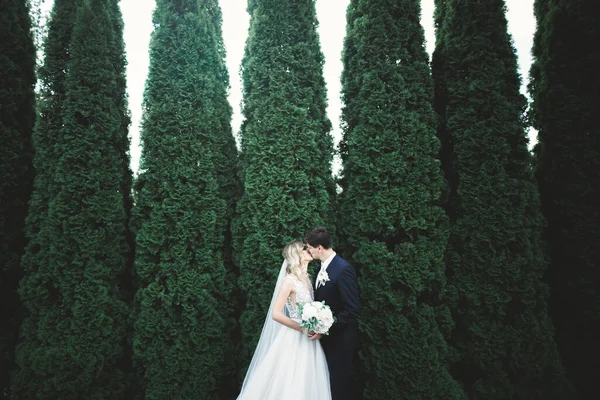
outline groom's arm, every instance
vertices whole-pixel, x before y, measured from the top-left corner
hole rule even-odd
[[[356,321],[359,315],[360,305],[359,294],[356,275],[354,268],[349,264],[342,270],[338,280],[338,289],[343,306],[341,311],[338,313],[336,322],[332,328],[341,328],[348,325],[348,323]]]

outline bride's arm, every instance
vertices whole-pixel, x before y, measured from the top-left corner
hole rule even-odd
[[[273,320],[282,324],[292,329],[302,332],[302,329],[299,323],[296,322],[284,314],[283,311],[285,304],[287,298],[291,292],[293,288],[292,284],[287,278],[283,282],[274,304],[272,315]]]

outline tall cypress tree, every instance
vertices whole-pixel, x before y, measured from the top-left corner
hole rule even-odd
[[[456,326],[449,342],[459,353],[452,366],[452,374],[462,382],[471,399],[571,399],[572,395],[565,380],[554,342],[554,331],[547,314],[547,288],[542,279],[547,266],[541,236],[544,223],[528,150],[523,118],[526,100],[519,92],[520,84],[515,53],[508,33],[504,0],[477,2],[462,0],[439,0],[438,5],[437,46],[434,71],[437,82],[437,107],[443,119],[441,134],[443,165],[449,185],[448,213],[451,223],[451,232],[446,256],[448,285],[447,290]]]
[[[123,194],[123,155],[127,144],[123,137],[123,122],[126,118],[124,85],[118,83],[123,75],[123,64],[113,63],[123,54],[114,54],[123,49],[119,45],[122,32],[114,29],[117,16],[109,0],[85,0],[77,10],[68,51],[70,58],[64,85],[64,101],[62,105],[62,126],[54,146],[56,158],[53,178],[55,190],[47,205],[47,214],[41,228],[40,238],[48,242],[39,245],[46,247],[47,259],[30,264],[21,288],[21,294],[30,313],[24,326],[23,339],[18,355],[19,367],[15,385],[22,397],[75,399],[82,398],[123,398],[126,382],[123,365],[128,308],[123,299],[120,284],[130,256],[127,241],[127,216],[124,199],[129,195],[129,189]]]
[[[143,147],[139,177],[136,183],[137,202],[133,212],[137,243],[135,267],[138,281],[134,319],[134,352],[136,363],[141,368],[146,399],[188,399],[201,395],[205,400],[218,397],[224,373],[232,373],[230,365],[225,365],[229,341],[228,334],[233,303],[231,281],[227,269],[225,252],[228,218],[233,209],[232,196],[236,189],[235,163],[236,152],[230,124],[231,109],[227,99],[228,78],[224,61],[224,50],[221,32],[221,12],[217,0],[185,1],[158,0],[153,18],[155,26],[150,45],[150,66],[145,95],[141,138]]]
[[[54,174],[57,162],[55,146],[62,136],[62,110],[65,97],[65,79],[70,53],[69,47],[78,3],[71,0],[55,0],[48,24],[48,34],[44,43],[44,62],[39,71],[40,92],[35,125],[32,138],[34,153],[33,163],[35,170],[35,178],[26,220],[26,235],[28,242],[25,253],[21,261],[23,277],[20,283],[19,294],[27,312],[27,317],[23,320],[20,335],[22,341],[16,352],[16,358],[19,368],[15,371],[11,384],[12,393],[18,393],[23,398],[43,397],[31,382],[36,382],[37,371],[46,376],[42,369],[50,372],[51,366],[39,361],[43,355],[42,343],[45,339],[44,335],[38,336],[38,326],[56,310],[59,304],[56,298],[50,294],[54,289],[54,276],[48,265],[50,241],[43,228],[46,224],[49,204],[55,193]],[[51,397],[52,389],[48,388],[46,397]]]
[[[331,228],[332,216],[333,180],[331,174],[332,140],[329,134],[331,125],[326,115],[326,96],[324,79],[322,75],[323,57],[320,49],[314,0],[251,0],[248,5],[250,16],[250,29],[242,66],[244,89],[244,120],[241,135],[244,192],[237,211],[238,217],[235,234],[236,255],[240,273],[240,288],[246,294],[247,306],[240,319],[244,346],[240,355],[243,368],[247,367],[261,330],[278,271],[282,261],[281,250],[289,240],[301,238],[307,229],[316,225],[326,225]]]
[[[31,22],[26,2],[19,0],[3,1],[0,19],[0,106],[0,300],[2,307],[0,317],[0,398],[5,398],[9,392],[9,371],[14,367],[14,349],[22,316],[20,302],[17,292],[18,283],[22,276],[20,259],[26,247],[25,228],[25,219],[34,177],[32,161],[33,157],[32,134],[35,118],[35,98],[34,87],[36,82],[35,73],[36,57],[31,28]]]
[[[361,322],[361,359],[364,366],[366,384],[363,399],[416,398],[461,399],[464,395],[448,371],[447,350],[443,332],[451,329],[449,310],[441,305],[441,292],[445,284],[443,256],[448,236],[447,221],[440,203],[443,185],[443,178],[437,154],[439,145],[435,130],[437,121],[433,108],[433,87],[420,19],[421,8],[420,0],[352,0],[347,13],[348,21],[343,60],[345,69],[342,78],[344,135],[342,145],[344,166],[340,201],[339,232],[348,242],[348,255],[359,272],[360,290],[364,297],[362,314],[370,316]]]
[[[535,62],[532,68],[530,89],[533,100],[533,122],[539,133],[536,151],[538,158],[536,173],[539,184],[543,210],[548,223],[545,233],[551,262],[547,274],[550,287],[550,313],[555,326],[558,348],[569,377],[583,400],[598,397],[597,380],[600,375],[599,342],[600,332],[600,252],[597,245],[600,234],[600,159],[600,81],[598,70],[600,55],[597,44],[600,40],[598,5],[594,0],[564,1],[536,0],[535,5],[537,24],[533,53]]]
[[[223,241],[221,251],[225,268],[227,273],[224,284],[227,285],[225,291],[227,307],[223,308],[222,314],[226,320],[226,331],[229,336],[228,349],[225,353],[225,368],[219,377],[219,398],[235,397],[237,393],[238,352],[231,350],[238,348],[240,341],[240,334],[238,320],[244,306],[243,297],[238,288],[237,283],[239,271],[234,261],[234,255],[232,229],[236,205],[241,196],[241,185],[238,164],[238,150],[231,126],[232,109],[226,95],[229,85],[229,77],[227,67],[225,63],[226,54],[222,31],[222,15],[219,7],[218,12],[210,12],[210,17],[212,36],[218,52],[213,67],[220,86],[212,93],[211,100],[215,108],[222,110],[212,118],[214,124],[212,137],[214,150],[212,164],[219,191],[219,197],[224,200],[226,206],[222,229]]]

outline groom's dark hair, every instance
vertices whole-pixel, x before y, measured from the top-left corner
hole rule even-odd
[[[305,235],[305,243],[309,244],[313,247],[322,246],[326,249],[330,249],[332,246],[332,240],[331,236],[325,227],[315,227],[307,232]]]

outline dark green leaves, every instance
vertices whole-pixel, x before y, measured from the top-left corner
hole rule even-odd
[[[433,84],[424,47],[424,34],[419,20],[420,0],[395,1],[356,0],[351,2],[347,12],[348,23],[344,49],[343,96],[345,106],[343,110],[344,134],[341,146],[344,165],[338,225],[340,233],[346,244],[347,255],[358,270],[363,307],[361,321],[361,357],[365,387],[363,399],[403,398],[433,398],[460,399],[464,395],[447,370],[447,347],[437,322],[447,320],[448,311],[439,302],[445,284],[443,254],[447,240],[446,218],[439,204],[443,185],[440,163],[437,159],[436,117],[432,106]]]
[[[228,78],[225,67],[221,28],[221,13],[216,0],[192,1],[159,0],[153,16],[156,25],[150,45],[150,66],[144,99],[144,112],[141,137],[143,149],[139,176],[136,183],[137,200],[133,223],[136,233],[136,274],[139,279],[134,308],[134,331],[133,346],[136,365],[140,371],[147,399],[190,399],[201,394],[204,399],[217,398],[220,389],[232,391],[233,363],[227,352],[231,345],[230,336],[235,325],[232,319],[235,307],[234,286],[234,273],[232,269],[229,226],[238,190],[238,181],[236,175],[237,153],[230,125],[231,109],[227,99]]]

